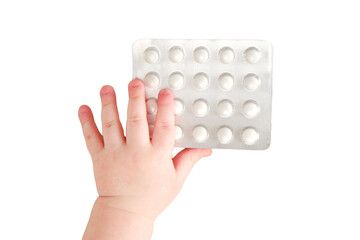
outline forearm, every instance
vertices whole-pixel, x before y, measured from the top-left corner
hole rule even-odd
[[[99,197],[94,204],[88,224],[83,237],[83,240],[150,240],[151,238],[153,228],[153,224],[152,220],[143,216],[138,215],[128,212],[124,211],[113,206],[110,199],[105,197],[106,198]]]

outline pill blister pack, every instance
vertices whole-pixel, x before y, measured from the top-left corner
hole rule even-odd
[[[270,144],[271,130],[272,65],[272,48],[270,43],[260,40],[179,40],[157,39],[142,39],[133,43],[133,77],[145,81],[147,113],[149,128],[151,134],[155,121],[157,106],[157,96],[159,91],[165,87],[173,91],[175,99],[175,119],[176,123],[175,132],[176,138],[175,147],[245,149],[260,150],[268,148]]]

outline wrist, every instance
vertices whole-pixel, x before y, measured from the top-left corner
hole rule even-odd
[[[94,205],[89,222],[83,237],[84,240],[92,239],[103,240],[121,239],[128,240],[141,240],[150,239],[152,234],[154,220],[142,215],[125,210],[119,207],[115,198],[111,197],[98,197]]]

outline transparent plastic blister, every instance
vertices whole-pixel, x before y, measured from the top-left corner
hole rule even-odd
[[[271,135],[271,108],[272,86],[272,48],[270,43],[260,40],[178,40],[156,39],[144,39],[136,41],[133,45],[133,77],[143,80],[145,84],[149,127],[151,131],[155,122],[156,112],[156,100],[159,91],[164,88],[171,89],[175,97],[175,114],[176,126],[175,130],[176,140],[175,147],[243,149],[260,150],[269,148]]]

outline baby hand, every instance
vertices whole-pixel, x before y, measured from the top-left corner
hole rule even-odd
[[[173,158],[172,155],[175,139],[174,101],[172,92],[166,89],[160,90],[158,98],[158,109],[152,138],[150,140],[146,107],[144,86],[142,81],[135,79],[128,85],[129,97],[126,128],[126,138],[118,113],[115,92],[111,86],[104,86],[100,93],[102,105],[101,119],[103,136],[99,132],[95,123],[91,109],[87,106],[80,106],[79,115],[87,147],[92,159],[97,189],[99,196],[97,201],[101,201],[108,206],[131,215],[144,217],[153,221],[175,197],[181,188],[186,177],[196,162],[203,157],[211,155],[211,149],[184,149]]]

